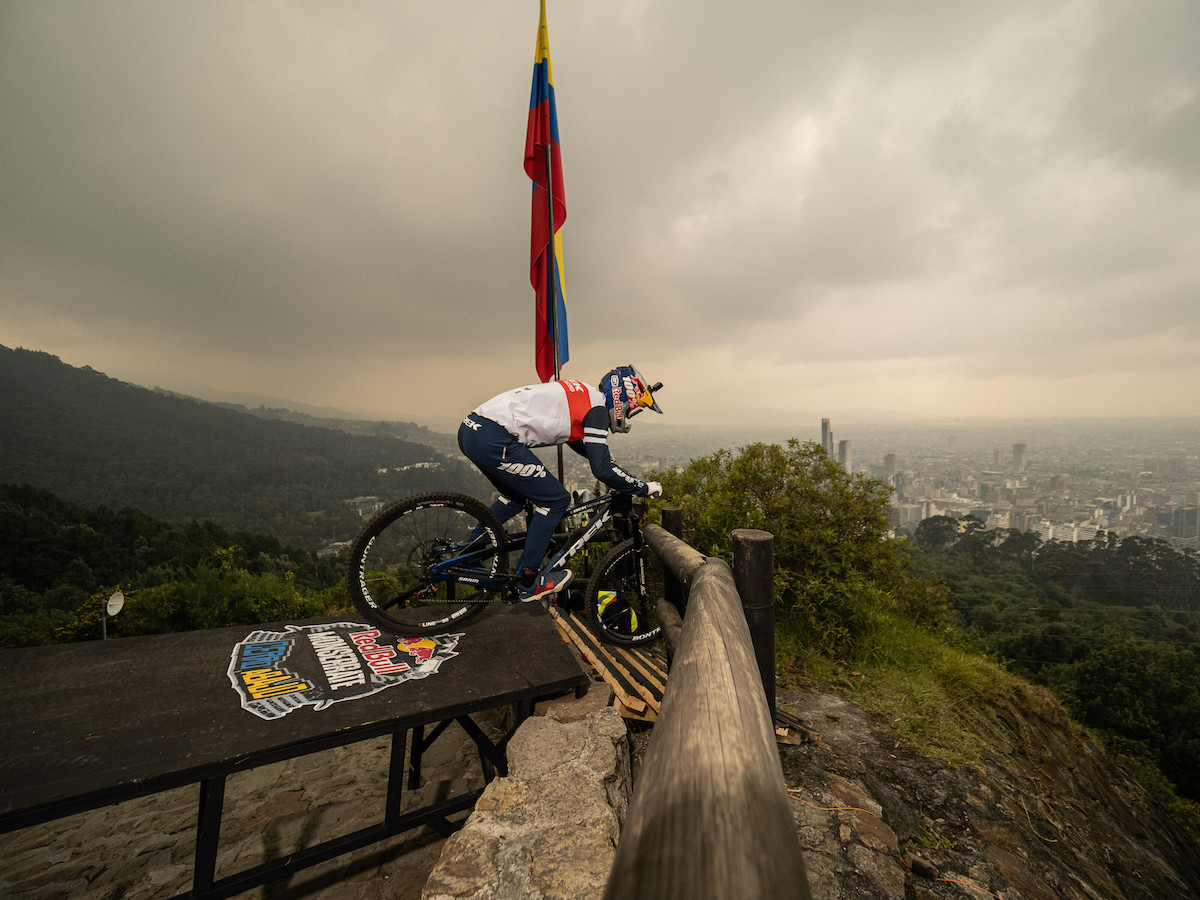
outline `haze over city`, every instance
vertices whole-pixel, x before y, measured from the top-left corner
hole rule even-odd
[[[594,381],[612,365],[633,362],[664,383],[665,421],[683,425],[864,421],[879,416],[1195,416],[1200,366],[1200,54],[1200,7],[1193,3],[1091,2],[787,4],[550,0],[547,7],[569,215],[563,231],[571,344],[565,376]],[[42,3],[0,4],[0,344],[46,351],[124,380],[217,399],[255,395],[388,417],[457,416],[500,389],[533,381],[533,293],[528,281],[530,188],[522,163],[538,3]]]

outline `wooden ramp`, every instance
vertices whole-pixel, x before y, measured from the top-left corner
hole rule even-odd
[[[625,648],[603,643],[595,634],[585,616],[556,606],[550,606],[550,612],[562,637],[579,650],[585,660],[614,691],[617,709],[624,718],[648,722],[656,721],[667,679],[666,658],[655,650]]]
[[[598,638],[584,614],[552,605],[549,610],[560,634],[566,642],[576,647],[600,678],[611,686],[615,695],[615,705],[624,718],[646,722],[656,722],[668,675],[666,658],[660,651],[649,649],[628,649],[605,643]],[[823,744],[822,735],[785,710],[777,709],[774,724],[777,743],[796,745],[810,743]]]

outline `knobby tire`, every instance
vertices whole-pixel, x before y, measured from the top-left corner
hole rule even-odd
[[[429,566],[451,557],[471,554],[467,565],[497,576],[509,572],[508,555],[495,549],[505,542],[504,528],[487,507],[473,497],[459,493],[431,492],[408,497],[383,509],[366,524],[350,546],[346,577],[346,589],[357,611],[379,628],[403,636],[417,636],[443,632],[456,628],[481,612],[497,593],[459,580],[430,577]]]
[[[588,583],[586,590],[587,611],[597,632],[604,641],[626,647],[648,646],[662,634],[655,607],[656,599],[663,596],[662,564],[655,553],[643,550],[640,557],[634,541],[631,537],[613,546],[598,564]],[[638,559],[644,561],[646,589],[644,596],[640,590]]]

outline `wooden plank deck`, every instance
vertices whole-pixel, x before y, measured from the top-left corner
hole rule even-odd
[[[612,687],[616,696],[618,710],[624,718],[650,722],[655,721],[665,688],[667,677],[666,659],[660,654],[649,650],[625,648],[604,643],[596,635],[585,615],[561,608],[552,606],[551,613],[565,641],[574,645],[605,682]]]
[[[658,651],[617,647],[600,641],[584,614],[553,606],[551,613],[564,640],[577,648],[599,676],[613,688],[618,710],[624,718],[640,721],[652,722],[656,720],[665,690],[668,673],[665,657]],[[821,735],[785,711],[777,710],[774,724],[777,742],[783,744],[821,743]]]

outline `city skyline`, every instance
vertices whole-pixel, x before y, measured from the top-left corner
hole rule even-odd
[[[1107,431],[1095,423],[1063,423],[1057,435],[1035,429],[1034,440],[1016,440],[1007,446],[997,443],[1005,432],[991,427],[984,440],[968,426],[935,436],[920,428],[867,445],[871,452],[882,455],[856,469],[891,484],[894,490],[891,511],[893,526],[911,535],[920,522],[933,516],[974,517],[987,528],[1036,533],[1041,539],[1072,542],[1094,540],[1105,535],[1162,539],[1177,549],[1200,550],[1200,419],[1189,422],[1159,423],[1172,434],[1141,430],[1137,420],[1115,420]],[[821,419],[822,434],[833,431],[831,419]],[[1009,434],[1022,432],[1010,426]]]

